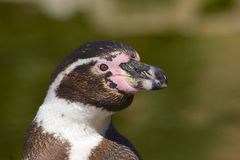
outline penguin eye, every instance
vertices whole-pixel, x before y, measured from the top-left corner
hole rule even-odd
[[[100,68],[101,71],[105,71],[108,70],[109,67],[105,64],[101,64],[99,68]]]

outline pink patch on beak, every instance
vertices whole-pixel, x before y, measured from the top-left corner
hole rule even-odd
[[[125,92],[126,93],[133,93],[137,92],[137,90],[131,86],[129,84],[124,78],[126,77],[122,76],[112,76],[111,75],[110,80],[116,84],[118,89],[121,91]]]
[[[116,57],[111,60],[113,61],[108,61],[104,59],[99,60],[98,64],[97,64],[98,66],[103,63],[107,65],[108,65],[109,69],[108,72],[109,70],[112,74],[109,78],[109,79],[118,86],[115,87],[121,91],[128,93],[134,93],[138,91],[130,85],[127,80],[128,76],[129,76],[128,73],[120,68],[120,64],[128,62],[131,58],[130,56],[124,53],[116,52]],[[138,53],[134,59],[135,60],[140,60]]]

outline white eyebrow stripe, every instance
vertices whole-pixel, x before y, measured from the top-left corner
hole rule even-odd
[[[56,95],[55,91],[60,84],[65,75],[69,74],[72,71],[78,66],[80,66],[84,64],[87,64],[93,61],[97,61],[101,58],[97,57],[93,57],[93,58],[82,59],[78,59],[78,60],[74,62],[64,70],[59,73],[50,86],[48,90],[47,95],[44,101],[46,102],[51,100],[52,98],[56,97]]]

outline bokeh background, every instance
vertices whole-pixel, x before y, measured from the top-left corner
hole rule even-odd
[[[144,62],[162,67],[166,72],[169,78],[169,88],[158,92],[139,93],[136,97],[131,107],[115,115],[114,122],[117,128],[134,143],[145,160],[240,160],[240,154],[240,38],[240,1],[234,0],[110,0],[0,0],[0,88],[0,160],[21,159],[24,133],[34,117],[45,96],[50,75],[57,63],[67,54],[87,41],[100,40],[113,40],[127,43],[138,51]]]

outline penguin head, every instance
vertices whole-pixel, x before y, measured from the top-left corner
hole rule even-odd
[[[51,77],[49,90],[48,93],[58,98],[66,100],[69,103],[80,103],[97,107],[108,111],[115,112],[123,109],[130,105],[136,92],[148,90],[158,90],[167,86],[167,79],[163,70],[157,67],[142,63],[138,54],[134,49],[125,44],[111,41],[95,41],[83,45],[71,54],[64,58],[62,62],[57,67]]]

